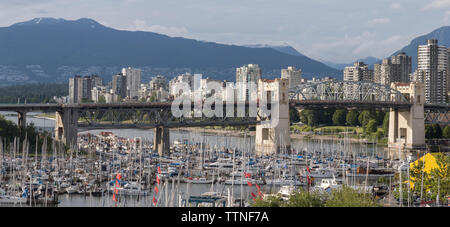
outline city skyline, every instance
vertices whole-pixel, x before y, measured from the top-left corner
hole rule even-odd
[[[197,1],[186,3],[173,1],[169,2],[139,1],[141,0],[115,1],[109,5],[102,1],[90,2],[79,0],[68,3],[61,3],[54,0],[36,1],[2,1],[0,5],[5,11],[0,17],[0,26],[9,26],[15,23],[41,17],[51,17],[68,19],[91,18],[107,26],[123,30],[134,30],[150,31],[171,36],[178,36],[221,43],[242,45],[251,44],[289,44],[305,55],[318,60],[339,63],[349,63],[361,58],[372,56],[379,58],[384,58],[408,44],[416,36],[425,34],[450,22],[450,0],[425,1],[387,0],[354,4],[354,1],[339,2],[323,1],[317,2],[295,1],[277,1],[277,5],[270,2],[247,1],[241,2],[233,1],[226,5],[221,4],[217,1]],[[61,10],[66,7],[74,9],[68,12]],[[321,12],[327,11],[327,16],[321,17]],[[415,24],[414,29],[410,29],[410,24]],[[133,14],[122,13],[132,11]]]

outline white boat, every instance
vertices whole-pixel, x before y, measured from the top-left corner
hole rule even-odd
[[[199,184],[209,184],[213,183],[213,180],[211,179],[207,180],[209,179],[203,178],[195,178],[191,179],[186,179],[185,181],[186,183]]]
[[[244,184],[248,184],[249,181],[252,184],[260,184],[264,183],[262,181],[258,181],[254,179],[244,178],[246,179],[239,178],[236,178],[232,179],[228,179],[223,183],[227,185],[233,185],[231,184],[237,185]]]
[[[133,182],[129,183],[127,183],[122,187],[116,188],[117,190],[117,194],[122,195],[131,195],[136,196],[138,195],[145,196],[149,194],[149,192],[142,189],[137,183]],[[115,187],[113,186],[112,186],[108,189],[112,192],[110,193],[114,193]]]
[[[290,186],[285,186],[287,185],[283,186],[282,186],[278,192],[279,195],[281,195],[281,198],[284,200],[288,200],[290,196],[294,193],[295,189],[294,187],[289,185]]]
[[[333,177],[334,178],[330,178],[322,179],[320,183],[321,184],[316,185],[316,187],[321,189],[327,191],[331,189],[341,188],[342,186],[342,185],[337,183],[336,179]]]
[[[78,186],[70,185],[72,186],[70,186],[66,188],[66,192],[69,194],[73,194],[78,192],[79,188],[78,190]]]

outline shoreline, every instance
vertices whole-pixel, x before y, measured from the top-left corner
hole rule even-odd
[[[245,132],[240,131],[236,130],[214,129],[208,129],[196,127],[180,127],[182,128],[172,129],[170,130],[177,131],[198,132],[205,133],[209,133],[219,135],[243,136],[245,136]],[[343,140],[344,138],[338,138],[336,135],[309,135],[295,134],[291,133],[290,138],[294,140],[303,140],[307,139],[312,140]],[[345,138],[346,140],[353,143],[366,142],[364,139],[350,138]],[[249,136],[253,136],[257,135],[255,131],[250,131],[246,134]]]

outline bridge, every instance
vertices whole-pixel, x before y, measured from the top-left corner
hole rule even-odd
[[[279,150],[281,146],[290,147],[289,131],[289,108],[304,109],[342,108],[353,109],[381,109],[390,111],[389,140],[389,147],[395,147],[402,143],[404,148],[413,149],[421,149],[425,146],[424,125],[428,123],[450,124],[450,106],[445,104],[431,104],[425,103],[425,89],[423,84],[417,83],[392,83],[390,87],[369,82],[330,81],[302,84],[293,89],[289,89],[288,79],[276,79],[274,80],[260,80],[257,95],[259,101],[270,93],[277,103],[277,108],[268,107],[272,112],[272,116],[263,118],[258,108],[256,115],[252,111],[251,105],[260,108],[260,102],[233,103],[211,104],[211,111],[218,111],[222,113],[222,117],[213,116],[205,112],[199,114],[195,111],[190,111],[189,116],[174,117],[171,111],[172,103],[123,103],[97,104],[4,104],[0,105],[0,111],[13,111],[18,113],[18,125],[22,128],[26,126],[26,113],[34,111],[56,112],[55,138],[67,144],[74,144],[76,141],[78,129],[142,128],[146,129],[155,128],[154,149],[162,154],[168,151],[169,143],[169,128],[180,127],[215,126],[241,126],[256,125],[256,151],[262,153],[270,153]],[[277,125],[269,125],[265,120],[272,120],[274,115],[277,119]],[[192,110],[204,104],[191,102],[190,106]]]

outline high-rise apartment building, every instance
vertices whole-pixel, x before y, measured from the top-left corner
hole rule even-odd
[[[372,81],[374,80],[373,76],[374,74],[373,70],[369,69],[367,64],[364,64],[364,62],[356,62],[355,61],[354,66],[345,67],[344,72],[344,81]]]
[[[118,95],[119,98],[125,98],[127,95],[127,78],[121,73],[118,74],[113,76],[112,79],[112,93]]]
[[[296,69],[296,67],[290,66],[286,69],[282,69],[281,72],[281,78],[287,78],[289,81],[290,89],[297,87],[301,82],[302,78],[302,73],[301,69]]]
[[[138,96],[139,91],[141,83],[141,70],[139,69],[128,67],[129,68],[124,68],[122,69],[122,73],[125,77],[126,75],[127,91],[127,97],[130,98],[137,98]]]
[[[354,65],[355,66],[345,67],[344,72],[344,81],[352,81],[356,82],[365,81],[374,81],[374,71],[369,69],[367,64],[364,64],[364,62],[355,62]],[[350,84],[344,86],[345,99],[349,98],[349,99],[360,95],[364,93],[364,91],[358,90],[357,91],[358,86],[355,84]]]
[[[153,90],[159,90],[161,88],[165,90],[167,86],[166,79],[164,76],[160,75],[157,76],[152,78],[152,80],[150,82],[150,89]]]
[[[405,83],[410,82],[410,78],[409,78],[412,71],[412,58],[411,56],[407,56],[406,53],[402,52],[392,57],[391,58],[391,62],[394,66],[394,77],[393,75],[394,81],[392,82],[400,82]]]
[[[446,103],[447,91],[447,69],[448,51],[447,47],[442,46],[438,46],[438,40],[428,40],[426,45],[418,45],[418,60],[417,71],[423,71],[425,75],[424,79],[425,85],[425,99],[427,103]]]
[[[169,85],[169,94],[173,96],[173,97],[177,97],[185,93],[187,94],[189,92],[189,95],[194,89],[194,77],[193,75],[189,73],[184,73],[186,74],[181,74],[170,80]],[[186,83],[189,87],[190,91],[188,91],[183,90],[183,84]]]
[[[447,83],[447,94],[450,90],[450,48],[448,48],[447,51],[447,79],[446,77]]]
[[[69,78],[69,103],[80,103],[83,97],[83,79],[82,77],[77,75],[78,76],[72,77],[74,78]]]
[[[262,75],[262,71],[258,64],[248,64],[236,69],[236,83],[243,83],[241,84],[246,85],[248,86],[243,86],[238,92],[238,100],[241,101],[248,101],[250,100],[249,95],[249,90],[250,86],[254,85],[254,91],[256,94],[259,81],[260,80]]]
[[[103,86],[103,80],[100,76],[96,75],[91,75],[92,85],[94,87],[99,87]]]
[[[374,82],[384,85],[390,86],[391,83],[394,82],[408,83],[410,80],[411,68],[412,58],[404,53],[403,52],[389,59],[383,59],[381,64],[374,64]]]
[[[84,76],[82,80],[82,98],[90,100],[92,96],[92,94],[91,92],[93,87],[92,78],[89,76]]]
[[[386,85],[390,86],[390,83],[395,81],[394,78],[394,66],[391,61],[390,59],[383,59],[381,64],[374,64],[374,82],[379,84]]]

